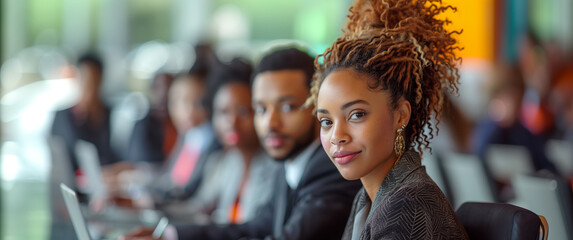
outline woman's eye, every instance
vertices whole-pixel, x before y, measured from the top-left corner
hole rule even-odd
[[[364,112],[357,112],[350,115],[350,120],[356,120],[361,118],[365,116],[367,114]]]
[[[333,124],[332,123],[331,121],[326,119],[322,119],[321,121],[320,119],[320,123],[321,127],[328,127]]]
[[[255,114],[260,115],[264,114],[265,112],[265,108],[260,106],[256,106],[258,107],[255,107],[254,112],[255,110]]]
[[[294,106],[289,104],[282,104],[281,107],[281,111],[284,112],[289,112],[293,110],[294,108]]]

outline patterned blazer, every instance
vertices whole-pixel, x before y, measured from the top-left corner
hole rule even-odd
[[[413,151],[407,151],[385,178],[377,191],[374,201],[372,203],[363,187],[355,198],[352,210],[342,238],[346,240],[365,239],[469,239],[453,208],[439,188],[427,174],[421,163],[420,155]]]

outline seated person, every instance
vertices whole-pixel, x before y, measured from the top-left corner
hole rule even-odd
[[[87,54],[80,57],[77,62],[77,69],[74,80],[80,91],[78,102],[72,107],[56,112],[51,128],[51,141],[57,140],[62,142],[62,149],[52,149],[52,151],[62,151],[64,155],[60,158],[71,163],[58,165],[58,161],[53,161],[51,174],[69,172],[70,179],[68,184],[76,185],[83,198],[87,186],[83,172],[85,171],[80,168],[79,157],[76,151],[76,146],[79,141],[85,141],[94,145],[97,151],[97,157],[101,166],[109,167],[119,161],[116,154],[111,146],[110,110],[103,102],[100,95],[100,89],[102,82],[103,64],[98,56],[91,54]],[[50,193],[51,215],[51,239],[63,239],[71,237],[74,233],[66,211],[59,187],[60,181],[68,178],[61,175],[59,176],[51,176]]]
[[[82,175],[78,160],[76,153],[76,145],[79,139],[93,144],[97,150],[98,158],[102,166],[111,165],[120,161],[117,157],[110,144],[110,109],[103,102],[100,95],[100,89],[102,81],[103,71],[103,64],[97,55],[88,54],[79,58],[77,64],[78,70],[76,79],[81,92],[79,101],[73,107],[56,112],[50,133],[55,136],[61,137],[65,145],[67,153],[74,171],[78,176]]]
[[[167,205],[184,201],[195,194],[203,178],[203,173],[209,154],[219,149],[220,145],[215,137],[214,131],[209,120],[209,107],[206,100],[209,96],[206,91],[206,85],[207,71],[203,69],[193,69],[187,73],[179,75],[173,80],[168,92],[168,109],[169,115],[177,131],[178,139],[166,163],[156,176],[152,176],[152,180],[148,185],[144,186],[147,191],[133,199],[124,192],[116,192],[113,197],[116,204],[134,207],[142,207],[146,208],[157,207],[161,208]],[[134,184],[141,184],[139,181]]]
[[[540,170],[544,169],[555,173],[556,169],[552,162],[547,157],[545,151],[545,140],[541,137],[530,132],[526,126],[521,122],[520,117],[521,105],[525,89],[525,85],[522,76],[516,67],[504,65],[499,67],[495,70],[494,77],[491,82],[490,91],[490,98],[488,108],[488,114],[487,118],[478,123],[474,131],[474,143],[475,147],[474,152],[484,160],[489,144],[504,144],[525,146],[529,151],[532,158],[535,169]]]
[[[140,163],[140,162],[152,164],[156,168],[161,167],[166,161],[168,155],[173,149],[177,136],[177,132],[169,116],[168,109],[168,105],[167,101],[169,88],[174,78],[169,74],[163,73],[156,75],[153,79],[150,91],[150,110],[144,118],[137,121],[134,126],[130,141],[127,159],[133,163]]]
[[[222,150],[215,152],[210,155],[205,168],[205,176],[196,196],[191,199],[195,201],[202,200],[203,205],[201,211],[210,214],[210,222],[223,223],[240,223],[252,220],[259,208],[269,200],[273,191],[272,187],[273,179],[277,172],[280,165],[269,158],[260,147],[253,125],[253,112],[251,108],[251,93],[249,80],[251,71],[251,66],[239,60],[234,60],[230,65],[222,67],[216,71],[210,82],[215,84],[211,87],[214,92],[213,113],[212,120],[217,137],[223,146]],[[215,199],[200,199],[204,196],[212,196],[216,194]]]
[[[170,157],[169,161],[161,175],[150,186],[153,192],[155,203],[161,205],[170,202],[186,199],[195,193],[203,178],[203,171],[209,154],[214,151],[220,148],[209,120],[210,110],[205,104],[208,97],[206,93],[206,73],[198,70],[177,76],[169,89],[168,106],[169,114],[177,130],[179,138],[175,150]]]
[[[445,26],[446,22],[437,16],[450,7],[434,2],[403,0],[386,1],[358,0],[351,6],[346,25],[343,29],[343,35],[316,60],[318,70],[308,103],[316,106],[316,117],[320,123],[320,137],[323,148],[343,177],[349,180],[361,179],[363,187],[356,196],[342,239],[468,239],[466,232],[452,207],[440,189],[428,175],[421,163],[422,149],[428,146],[431,138],[436,132],[434,127],[429,127],[430,132],[425,132],[424,128],[436,114],[441,115],[444,88],[455,92],[457,81],[456,42]]]

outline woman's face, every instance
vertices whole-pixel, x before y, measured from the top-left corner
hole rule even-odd
[[[251,91],[248,85],[237,83],[230,83],[220,88],[215,95],[213,109],[213,121],[215,130],[220,141],[226,148],[237,147],[241,149],[251,149],[258,145],[258,141],[254,126],[253,119],[254,115],[251,106]]]
[[[317,117],[321,126],[320,134],[322,146],[345,179],[354,180],[370,176],[385,176],[390,170],[394,164],[396,157],[393,151],[393,144],[397,129],[408,122],[400,115],[400,111],[391,109],[389,92],[385,90],[377,91],[369,89],[367,83],[369,76],[354,71],[350,69],[342,69],[329,74],[320,87],[317,102]],[[403,105],[401,100],[398,110]]]
[[[189,130],[200,125],[208,120],[207,118],[208,114],[206,109],[202,105],[201,101],[205,93],[205,86],[199,79],[179,79],[174,81],[169,90],[168,103],[168,108],[169,114],[179,134],[183,135]],[[181,76],[181,78],[195,78],[195,76]]]

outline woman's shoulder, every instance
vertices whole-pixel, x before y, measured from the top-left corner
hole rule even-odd
[[[436,184],[430,181],[413,181],[404,184],[388,194],[370,215],[369,219],[370,231],[371,236],[393,236],[395,237],[416,235],[422,239],[447,239],[453,236],[458,236],[460,240],[467,238],[461,224],[457,218],[452,207]]]
[[[446,205],[451,208],[450,204],[445,196],[438,186],[432,180],[421,177],[413,181],[407,181],[402,184],[389,193],[381,205],[386,204],[390,204],[397,201],[403,201],[409,204],[414,204],[421,207],[432,205]]]

